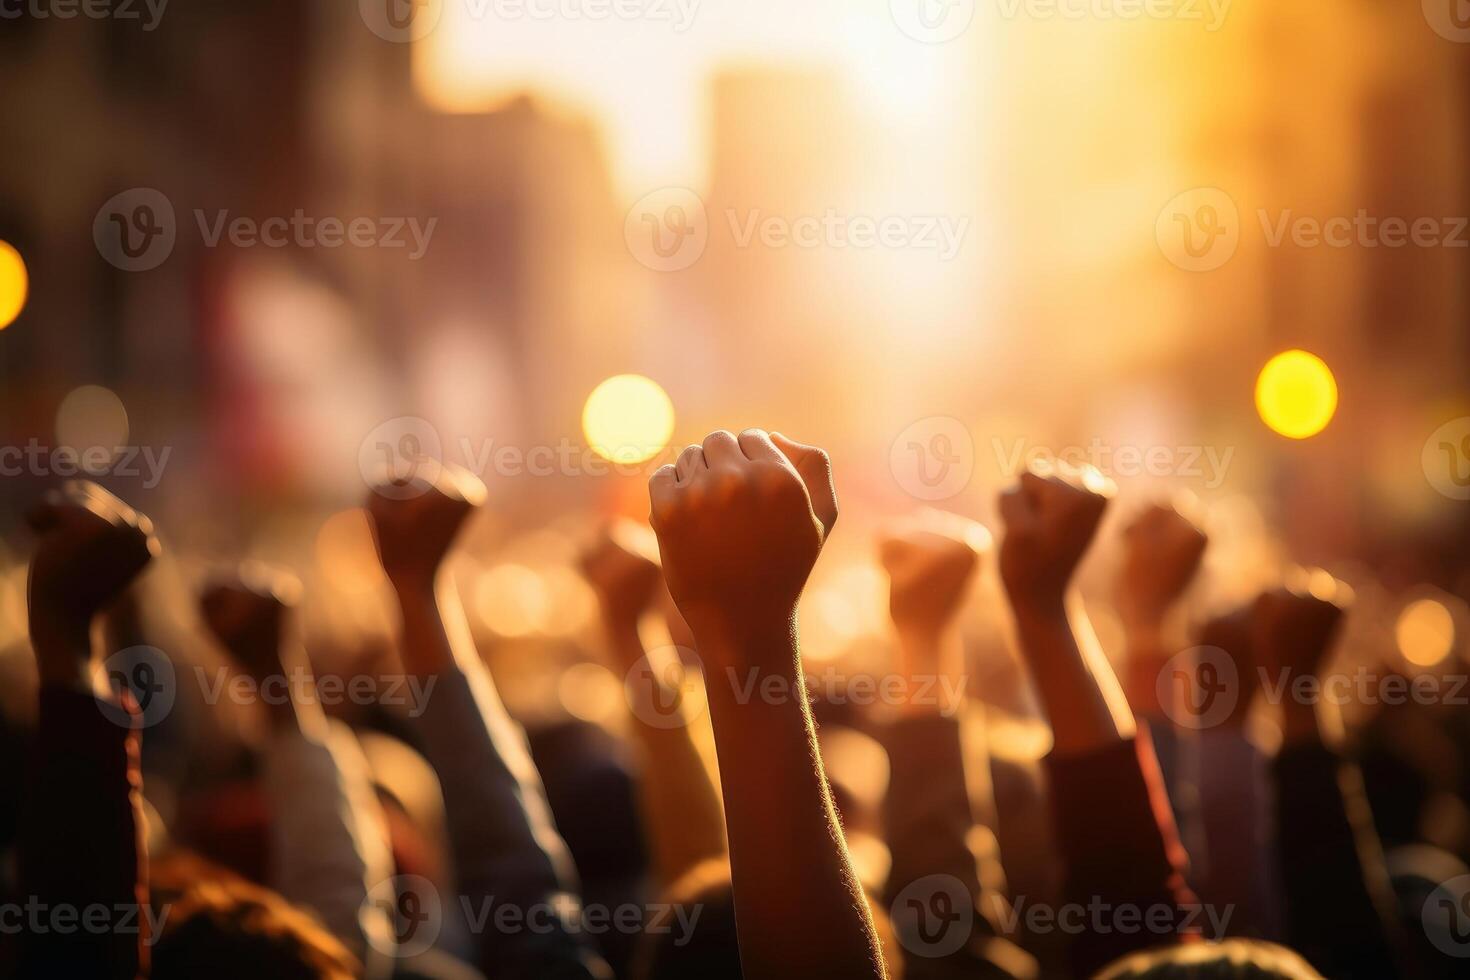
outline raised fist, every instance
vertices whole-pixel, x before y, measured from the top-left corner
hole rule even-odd
[[[216,579],[202,593],[200,603],[203,618],[226,650],[246,672],[258,679],[281,671],[281,651],[289,609],[299,600],[300,582],[289,573],[255,562],[241,564],[235,575]]]
[[[1351,603],[1351,589],[1322,570],[1315,570],[1302,575],[1303,581],[1263,593],[1256,601],[1252,617],[1252,635],[1254,651],[1262,665],[1276,672],[1285,668],[1296,674],[1316,675],[1328,659],[1337,630],[1346,608]]]
[[[604,618],[610,622],[624,625],[635,624],[658,597],[661,584],[657,539],[646,526],[624,519],[615,522],[603,529],[596,541],[581,557],[581,567],[585,577],[598,597]]]
[[[461,468],[444,463],[431,481],[420,473],[407,481],[416,492],[410,496],[400,492],[405,483],[395,482],[392,492],[371,492],[366,507],[380,560],[388,579],[397,586],[409,585],[432,586],[435,575],[466,519],[486,498],[485,486],[476,476]]]
[[[40,538],[30,567],[29,602],[33,627],[43,620],[42,628],[64,624],[84,630],[98,612],[118,597],[161,549],[151,521],[96,484],[86,481],[70,481],[59,490],[49,491],[27,519]]]
[[[1078,470],[1064,465],[1042,464],[1022,474],[1017,484],[1002,493],[998,506],[1006,527],[999,558],[1000,575],[1013,604],[1060,604],[1076,568],[1092,540],[1115,486],[1093,467]]]
[[[1141,625],[1158,623],[1184,591],[1198,570],[1208,539],[1197,526],[1172,507],[1158,504],[1149,507],[1124,530],[1124,558],[1118,589],[1118,607],[1126,625]]]
[[[979,563],[980,553],[990,546],[990,534],[982,525],[955,515],[928,510],[914,520],[889,532],[880,541],[880,560],[890,579],[890,614],[899,631],[938,637],[951,622],[959,610]]]
[[[663,465],[650,479],[651,521],[657,535],[666,581],[676,603],[698,638],[705,627],[724,628],[767,617],[792,617],[805,582],[837,517],[837,505],[827,453],[755,428],[735,436],[721,429],[683,451],[675,465]]]

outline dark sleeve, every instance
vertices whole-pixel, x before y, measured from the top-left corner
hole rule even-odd
[[[1319,741],[1284,745],[1272,765],[1278,832],[1278,848],[1285,902],[1286,939],[1324,975],[1336,978],[1388,978],[1402,975],[1397,955],[1400,948],[1392,921],[1390,886],[1379,843],[1365,799],[1358,770]]]
[[[27,790],[23,804],[17,858],[22,903],[28,906],[22,933],[20,977],[28,978],[86,977],[107,980],[131,980],[146,971],[146,859],[142,839],[139,737],[126,723],[135,713],[130,705],[105,705],[88,694],[44,687],[40,691],[37,736],[28,757]]]
[[[427,757],[441,781],[459,894],[444,904],[463,905],[478,940],[481,968],[490,976],[531,980],[580,980],[610,976],[606,964],[580,941],[575,875],[564,843],[557,833],[521,729],[509,718],[487,674],[456,671],[441,673],[416,725]],[[506,921],[496,914],[508,905],[518,912]]]
[[[899,934],[921,927],[907,906],[916,882],[938,875],[955,894],[944,901],[963,899],[972,908],[970,941],[943,956],[917,955],[909,956],[905,975],[917,980],[957,977],[979,978],[1009,976],[990,956],[995,946],[1003,946],[1011,958],[1026,956],[997,937],[1009,915],[1004,905],[1004,875],[994,850],[980,854],[973,846],[980,828],[976,826],[967,785],[960,719],[935,715],[900,719],[888,728],[885,738],[890,759],[891,779],[884,805],[885,836],[893,859],[884,896]],[[936,896],[918,895],[916,900],[922,903]],[[905,942],[904,949],[914,949],[914,942]]]
[[[1064,906],[1058,912],[1059,927],[1073,933],[1071,957],[1075,975],[1088,976],[1118,957],[1143,949],[1197,937],[1198,904],[1183,882],[1186,862],[1146,727],[1140,727],[1137,738],[1075,757],[1047,757],[1058,845],[1065,865]],[[1101,916],[1102,928],[1092,925]]]

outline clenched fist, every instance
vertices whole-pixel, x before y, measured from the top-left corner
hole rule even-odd
[[[87,481],[71,481],[58,491],[50,491],[28,517],[31,527],[41,536],[30,569],[29,595],[32,614],[59,615],[89,624],[92,617],[116,597],[161,550],[150,520],[99,486]]]
[[[657,541],[646,527],[627,520],[619,520],[604,528],[593,545],[582,554],[580,564],[585,577],[597,595],[604,620],[614,626],[634,626],[657,598],[661,582],[661,572],[657,559]]]
[[[1124,560],[1118,590],[1118,608],[1126,624],[1138,626],[1156,625],[1185,590],[1198,569],[1208,541],[1205,533],[1171,506],[1153,505],[1146,509],[1124,532]]]
[[[242,564],[235,575],[216,580],[203,591],[200,602],[201,611],[207,624],[229,654],[250,674],[258,680],[281,671],[281,651],[289,611],[299,598],[301,584],[291,574],[254,562]]]
[[[979,564],[980,553],[989,546],[990,535],[983,526],[955,515],[932,512],[890,532],[880,541],[880,560],[890,579],[890,614],[900,634],[914,634],[937,638],[953,620],[958,612]]]
[[[445,463],[431,483],[421,476],[414,477],[416,494],[406,497],[401,493],[372,492],[366,508],[381,563],[388,578],[396,587],[413,586],[431,587],[440,565],[469,515],[484,502],[486,495],[484,484],[468,471]]]
[[[1295,585],[1265,592],[1256,600],[1252,618],[1252,645],[1263,666],[1276,671],[1286,668],[1295,674],[1315,675],[1320,672],[1330,654],[1335,636],[1346,607],[1351,601],[1351,589],[1322,571],[1311,572],[1309,588]]]
[[[737,437],[722,429],[710,434],[701,445],[688,446],[674,465],[663,465],[650,479],[651,521],[657,535],[666,580],[674,600],[698,638],[703,630],[737,628],[748,622],[791,618],[808,576],[837,517],[837,504],[827,453],[760,430],[750,428]]]
[[[1023,473],[1015,486],[1002,493],[998,507],[1006,527],[999,558],[1000,575],[1013,605],[1060,606],[1076,568],[1092,540],[1114,488],[1111,482],[1093,468],[1078,470],[1061,465],[1040,467]]]

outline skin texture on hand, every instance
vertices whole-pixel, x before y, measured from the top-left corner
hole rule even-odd
[[[869,910],[853,868],[831,798],[804,689],[796,627],[796,606],[807,577],[838,515],[830,463],[824,452],[760,430],[746,430],[738,437],[720,430],[683,452],[676,465],[662,467],[650,480],[652,518],[670,591],[688,623],[710,674],[709,694],[728,825],[733,887],[742,967],[747,975],[779,980],[816,977],[879,978],[886,974]],[[744,697],[734,679],[742,673],[779,678],[790,696]]]
[[[1005,524],[999,562],[1002,580],[1014,614],[1019,642],[1049,716],[1057,755],[1083,754],[1133,736],[1134,720],[1117,679],[1097,643],[1079,600],[1067,595],[1072,577],[1095,534],[1113,488],[1096,470],[1078,471],[1059,466],[1023,473],[1018,484],[1001,494],[999,509]]]
[[[69,686],[79,690],[93,690],[94,658],[89,634],[93,618],[118,597],[161,550],[150,520],[94,483],[72,480],[59,490],[49,492],[27,518],[39,538],[30,569],[28,595],[31,636],[42,683]]]

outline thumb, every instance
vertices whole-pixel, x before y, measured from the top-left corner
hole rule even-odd
[[[807,488],[814,513],[823,526],[825,534],[829,535],[838,515],[838,506],[829,456],[823,449],[795,442],[779,433],[773,432],[771,438],[797,471]]]

